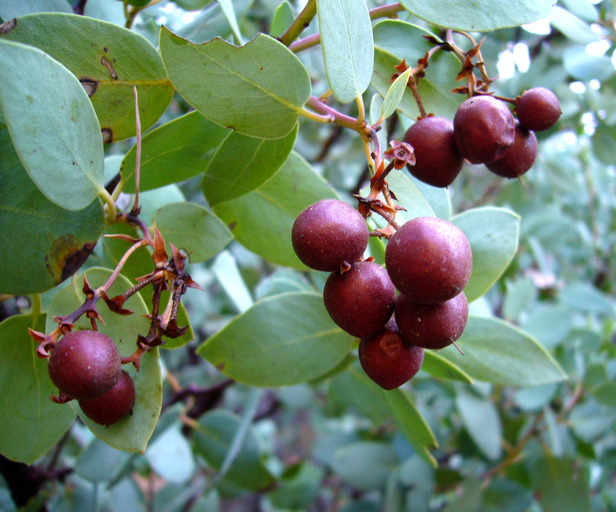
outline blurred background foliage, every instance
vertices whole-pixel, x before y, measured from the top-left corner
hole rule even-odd
[[[507,206],[521,215],[520,250],[503,277],[486,296],[472,305],[472,314],[504,318],[534,335],[554,356],[570,378],[560,383],[518,388],[440,380],[421,372],[411,383],[417,407],[426,418],[439,444],[435,470],[415,453],[383,408],[383,399],[359,372],[348,372],[313,383],[275,389],[255,389],[231,382],[194,352],[199,343],[216,332],[254,300],[281,291],[321,288],[325,276],[276,267],[234,243],[212,261],[191,266],[190,273],[207,292],[189,291],[184,302],[197,338],[186,350],[165,350],[161,355],[165,372],[163,414],[144,456],[119,452],[98,440],[82,425],[76,422],[57,448],[30,467],[0,460],[0,510],[99,511],[192,511],[489,512],[599,512],[616,510],[616,362],[614,312],[616,177],[616,31],[613,1],[560,0],[550,18],[527,26],[488,32],[481,50],[499,95],[514,97],[530,87],[545,86],[557,92],[564,113],[555,129],[539,134],[539,156],[532,170],[520,180],[504,181],[479,166],[467,166],[449,190],[455,213],[480,205]],[[230,40],[249,40],[258,32],[282,31],[269,25],[277,9],[299,12],[297,3],[274,0],[164,0],[139,12],[132,28],[156,45],[160,24],[197,43],[218,35]],[[368,173],[358,134],[302,120],[295,149],[346,198],[363,186]],[[203,203],[199,179],[142,194],[146,217],[162,204],[182,197]],[[72,10],[66,0],[0,1],[0,14],[4,21],[27,12]],[[126,7],[118,0],[87,0],[84,14],[124,26]],[[311,74],[315,96],[327,90],[319,47],[300,53]],[[120,142],[106,147],[111,176],[132,142]],[[385,126],[384,140],[401,139],[409,119],[392,117]],[[178,95],[159,124],[185,113],[189,108]],[[203,413],[190,429],[184,424],[191,408]],[[186,408],[181,405],[180,389],[196,390]],[[422,20],[403,12],[399,16],[436,32]],[[5,316],[23,305],[18,302],[3,305]],[[17,481],[25,495],[10,494]],[[369,88],[364,100],[369,105],[374,91]],[[371,8],[382,4],[376,0],[366,0]],[[131,0],[133,7],[148,3]]]

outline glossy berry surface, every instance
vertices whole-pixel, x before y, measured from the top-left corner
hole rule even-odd
[[[464,292],[451,299],[439,304],[424,306],[417,305],[403,295],[399,295],[395,307],[395,318],[401,334],[405,339],[411,343],[426,349],[441,349],[456,341],[463,333],[468,317],[468,303]]]
[[[452,223],[435,217],[419,217],[406,222],[389,240],[385,254],[386,267],[392,281],[399,291],[418,304],[432,304],[448,300],[462,291],[470,278],[472,267],[472,256],[470,244],[462,231]]]
[[[367,375],[377,384],[384,389],[389,390],[399,387],[417,374],[423,362],[424,356],[424,349],[411,344],[402,338],[393,318],[380,330],[371,336],[361,339],[358,351],[360,364]]]
[[[505,178],[516,178],[526,173],[532,166],[536,158],[538,149],[537,139],[534,133],[521,126],[520,122],[516,122],[516,133],[514,143],[498,160],[485,165],[491,172]]]
[[[462,156],[472,163],[486,163],[496,160],[509,147],[513,144],[515,135],[514,118],[509,109],[503,102],[491,96],[482,95],[469,98],[460,105],[454,117],[454,137],[456,145]]]
[[[303,263],[312,269],[332,272],[340,269],[341,265],[346,262],[352,264],[361,258],[367,246],[369,238],[369,231],[365,221],[359,212],[350,205],[342,201],[334,199],[325,199],[312,204],[300,213],[294,223],[292,230],[292,243],[296,254]]]
[[[454,181],[463,166],[463,158],[455,145],[453,123],[450,119],[436,116],[429,116],[419,120],[408,129],[404,137],[404,142],[408,143],[413,147],[416,160],[415,166],[406,165],[413,176],[426,183],[438,187],[446,187]]]
[[[520,124],[529,130],[538,131],[546,130],[554,126],[560,117],[561,113],[561,109],[559,101],[557,97],[551,90],[541,87],[526,90],[516,101],[516,113]]]
[[[132,379],[126,371],[122,371],[117,383],[108,391],[99,397],[89,400],[80,400],[79,405],[86,416],[96,423],[107,426],[116,423],[131,413],[135,400],[135,387]]]
[[[113,341],[106,335],[98,331],[78,330],[67,334],[53,347],[49,360],[48,369],[50,378],[60,391],[69,397],[79,400],[85,400],[92,399],[105,393],[115,385],[121,375],[121,365],[119,352]]]
[[[355,263],[349,270],[343,273],[337,272],[330,274],[324,287],[323,294],[325,307],[336,324],[351,335],[359,337],[369,336],[384,326],[391,317],[396,297],[396,290],[386,270],[379,264],[367,261]]]

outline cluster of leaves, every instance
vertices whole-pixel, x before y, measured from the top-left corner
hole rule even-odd
[[[586,47],[615,35],[611,6],[570,0],[554,8],[549,0],[465,2],[309,1],[305,10],[285,0],[180,0],[162,2],[91,0],[70,5],[64,0],[47,0],[34,4],[0,0],[0,221],[0,290],[3,321],[0,327],[0,471],[0,509],[26,504],[58,510],[227,510],[234,504],[274,510],[316,510],[597,511],[616,508],[616,497],[610,487],[616,466],[614,434],[616,354],[613,348],[614,208],[613,138],[614,67],[606,54],[590,56]],[[466,290],[472,313],[460,342],[464,357],[451,347],[428,355],[413,385],[384,393],[358,370],[354,339],[335,327],[324,308],[320,292],[326,275],[308,271],[295,256],[290,241],[291,225],[301,209],[326,196],[348,198],[366,183],[366,157],[361,137],[351,129],[356,100],[371,123],[387,122],[378,135],[384,148],[420,114],[404,80],[390,82],[394,65],[422,60],[444,28],[487,32],[481,51],[490,71],[516,44],[531,50],[530,70],[495,84],[500,94],[512,97],[538,84],[556,90],[565,113],[558,129],[542,135],[538,160],[522,186],[469,169],[449,191],[425,186],[399,171],[386,178],[401,207],[400,221],[426,214],[448,219],[464,231],[473,249],[473,273]],[[139,237],[133,226],[116,222],[118,210],[131,208],[138,151],[130,139],[135,135],[135,84],[143,136],[140,158],[140,217],[148,227],[155,224],[166,241],[190,254],[190,273],[206,292],[188,291],[177,317],[189,330],[143,356],[139,373],[132,369],[137,398],[132,418],[108,428],[93,424],[74,407],[53,404],[48,396],[55,391],[26,329],[51,332],[57,318],[83,304],[83,275],[93,288],[105,282],[130,245],[105,233]],[[449,92],[459,86],[460,62],[453,54],[437,52],[417,85],[426,111],[451,118],[463,97]],[[121,317],[100,304],[101,330],[117,343],[123,357],[133,353],[137,337],[148,331],[151,303],[143,293],[134,293],[124,306],[135,314]],[[151,253],[143,247],[131,255],[108,295],[120,295],[153,269]],[[523,31],[520,25],[549,16],[551,28],[545,36]],[[14,476],[25,472],[33,486],[21,497]],[[382,264],[384,243],[374,238],[369,253]],[[317,14],[305,33],[292,30]],[[329,90],[333,97],[326,105],[319,98]],[[31,308],[19,298],[29,295]]]

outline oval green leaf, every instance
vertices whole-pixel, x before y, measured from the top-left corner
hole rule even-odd
[[[353,345],[354,338],[340,330],[332,321],[323,304],[322,295],[309,292],[296,292],[277,295],[261,300],[244,313],[238,316],[199,347],[198,354],[206,359],[224,373],[234,379],[245,384],[263,387],[287,386],[309,381],[324,374],[337,365],[346,355]]]
[[[454,363],[474,379],[501,385],[530,386],[565,380],[567,376],[546,349],[527,333],[504,321],[492,318],[469,316],[465,330],[458,342],[465,354],[463,357],[452,345],[438,352],[440,355]]]
[[[491,31],[501,28],[517,26],[535,21],[548,16],[555,2],[554,0],[520,0],[513,2],[506,0],[475,0],[471,2],[464,0],[447,0],[436,2],[428,2],[421,0],[402,0],[401,4],[413,14],[433,24],[446,28],[451,28],[470,31]]]
[[[0,231],[2,239],[0,246],[0,293],[15,294],[24,294],[41,292],[52,288],[76,272],[89,256],[105,226],[103,209],[100,200],[96,200],[82,210],[76,211],[65,210],[50,201],[42,194],[29,177],[12,145],[9,134],[0,113]]]
[[[14,29],[0,37],[40,48],[67,67],[79,80],[89,96],[99,120],[105,143],[121,140],[134,136],[136,132],[135,116],[134,85],[138,88],[140,120],[142,131],[154,124],[168,107],[173,95],[173,88],[165,72],[158,52],[143,36],[117,25],[88,17],[69,14],[45,14],[21,17]]]
[[[392,75],[398,72],[394,67],[404,59],[408,67],[413,67],[434,46],[424,36],[438,39],[434,34],[420,27],[398,20],[386,20],[376,24],[374,28],[375,62],[372,83],[376,90],[385,98],[390,88]],[[461,63],[451,52],[439,52],[430,58],[429,65],[425,72],[425,76],[418,80],[418,91],[427,112],[452,118],[461,102],[465,99],[462,95],[449,93],[460,84],[455,79],[460,70]],[[406,88],[402,98],[397,107],[401,113],[416,120],[420,113],[410,88]]]
[[[210,412],[203,416],[193,430],[193,440],[196,453],[203,457],[212,468],[220,470],[231,447],[237,432],[240,428],[242,420],[236,415],[227,411],[218,410]],[[227,471],[223,480],[233,484],[241,488],[256,491],[264,489],[274,482],[274,478],[262,461],[258,441],[253,431],[249,430],[232,464]]]
[[[3,391],[0,395],[0,453],[10,459],[28,464],[32,464],[54,446],[69,428],[76,415],[67,407],[63,407],[52,402],[49,397],[57,392],[47,373],[47,361],[35,356],[37,345],[28,334],[28,326],[41,332],[44,328],[45,316],[41,315],[35,320],[29,315],[15,315],[0,323],[0,386]]]
[[[493,461],[497,460],[501,457],[502,453],[503,426],[495,404],[487,397],[483,397],[459,387],[456,394],[456,406],[464,424],[466,430],[481,452],[489,459]]]
[[[198,45],[175,35],[163,27],[160,34],[160,47],[163,61],[169,77],[180,94],[207,118],[221,125],[247,135],[262,138],[279,138],[289,134],[296,124],[298,117],[310,95],[310,80],[307,70],[295,55],[281,43],[267,35],[260,34],[244,46],[236,47],[219,38]]]
[[[472,248],[473,266],[471,277],[464,291],[470,303],[485,294],[504,272],[516,254],[518,245],[520,217],[512,211],[506,209],[493,207],[482,207],[469,210],[452,218],[452,222],[464,232]]]
[[[438,448],[438,443],[431,429],[406,392],[399,389],[395,389],[390,391],[382,391],[390,407],[395,420],[405,437],[421,458],[435,468],[438,464],[429,450]]]
[[[202,183],[202,189],[208,202],[212,206],[243,196],[262,185],[275,174],[287,159],[294,145],[297,134],[298,125],[286,136],[278,139],[260,139],[240,134],[232,131],[222,143],[208,165]]]
[[[389,88],[385,96],[381,110],[381,118],[387,118],[393,114],[398,107],[405,93],[410,75],[410,69],[407,69],[406,71],[396,78]]]
[[[424,353],[424,360],[421,369],[426,372],[435,377],[450,380],[454,380],[472,384],[473,382],[472,378],[463,370],[458,366],[441,356],[437,351],[425,350]]]
[[[67,210],[80,210],[91,204],[96,198],[102,185],[104,169],[101,133],[97,118],[87,95],[74,75],[61,64],[40,50],[26,45],[0,40],[0,104],[14,147],[29,175],[41,192],[54,203]]]
[[[317,11],[326,76],[330,87],[335,98],[342,103],[347,103],[356,99],[368,88],[373,70],[374,53],[372,29],[370,17],[366,4],[364,0],[317,0]]]
[[[153,222],[159,229],[167,244],[172,243],[179,249],[183,249],[189,254],[190,263],[196,263],[206,261],[214,256],[219,252],[232,240],[233,236],[226,226],[215,214],[205,207],[189,202],[167,204],[157,211],[153,218]]]
[[[405,208],[396,214],[396,218],[400,224],[417,217],[428,216],[435,216],[434,212],[418,188],[406,174],[400,171],[394,171],[386,178],[391,191],[395,194],[398,204]]]
[[[250,250],[270,261],[281,265],[301,269],[306,268],[296,256],[291,243],[291,229],[296,217],[302,210],[320,199],[337,197],[336,193],[323,178],[316,174],[305,160],[293,152],[274,177],[256,190],[241,197],[216,206],[214,211],[230,228],[237,241]]]
[[[335,451],[331,464],[333,471],[354,488],[364,491],[376,490],[384,486],[390,474],[400,461],[392,446],[383,442],[373,441],[363,441],[344,446]]]
[[[140,170],[140,191],[150,190],[183,181],[205,171],[209,162],[229,133],[226,129],[206,119],[199,112],[194,111],[164,124],[149,132],[143,137]],[[135,179],[136,146],[133,146],[123,159],[120,170],[125,192],[135,192]]]
[[[79,415],[81,419],[96,436],[111,446],[124,451],[143,453],[151,436],[160,414],[162,401],[162,384],[158,348],[153,348],[142,356],[139,373],[132,365],[126,365],[122,368],[131,375],[135,384],[136,396],[133,414],[108,427],[96,424],[84,415],[75,401],[69,402],[70,407]],[[137,336],[148,334],[149,322],[143,315],[150,313],[140,293],[136,293],[124,303],[124,307],[132,311],[133,315],[121,316],[111,312],[103,301],[97,302],[97,309],[105,323],[98,322],[99,330],[113,339],[123,357],[131,355],[135,351]],[[50,332],[57,326],[53,316],[67,315],[79,307],[85,299],[82,289],[83,279],[76,279],[70,285],[56,294],[49,308],[46,325],[46,332]],[[94,288],[102,285],[111,276],[111,270],[100,268],[92,268],[85,273],[90,286]],[[107,295],[112,297],[123,292],[132,286],[131,282],[120,274]],[[76,324],[75,329],[91,329],[90,321],[83,316]]]

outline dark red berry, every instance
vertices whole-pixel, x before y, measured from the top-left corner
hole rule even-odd
[[[529,131],[516,121],[516,133],[514,143],[499,159],[485,165],[491,172],[505,178],[516,178],[527,172],[532,166],[536,158],[538,149],[537,139],[533,131]]]
[[[432,304],[446,301],[462,291],[470,278],[472,267],[472,254],[470,245],[464,233],[452,223],[435,217],[419,217],[406,222],[390,239],[386,248],[386,268],[396,288],[414,302],[420,304]]]
[[[374,334],[360,340],[358,354],[361,365],[365,372],[376,384],[387,390],[397,388],[415,376],[421,367],[424,357],[424,349],[411,344],[401,337],[395,322],[392,318],[383,328]]]
[[[472,163],[487,163],[495,160],[508,148],[513,144],[515,132],[513,115],[505,103],[491,96],[481,95],[469,98],[460,105],[454,117],[454,137],[456,145],[462,156]]]
[[[132,379],[126,371],[122,371],[117,383],[108,391],[99,397],[89,400],[80,400],[79,405],[86,416],[96,423],[108,426],[116,423],[131,413],[135,400],[135,387]]]
[[[60,391],[71,398],[81,400],[89,400],[101,395],[113,387],[119,379],[121,372],[121,365],[119,352],[113,341],[106,335],[98,331],[78,330],[66,334],[53,348],[50,355],[48,369],[50,378]]]
[[[556,95],[550,89],[540,87],[527,90],[517,99],[516,106],[516,113],[520,124],[529,130],[538,131],[546,130],[554,126],[561,114],[561,109],[559,101]]]
[[[436,116],[429,116],[419,120],[408,129],[404,137],[404,142],[408,143],[413,147],[416,160],[415,166],[406,165],[413,176],[426,183],[438,187],[446,187],[452,183],[459,173],[463,165],[463,158],[455,145],[453,123],[450,119]]]
[[[308,207],[299,214],[294,223],[292,230],[292,244],[297,255],[304,264],[313,269],[332,272],[338,270],[345,263],[352,264],[361,258],[367,246],[369,239],[369,231],[365,221],[359,212],[347,203],[334,199],[326,199],[317,202]]]
[[[395,310],[395,318],[402,336],[411,343],[427,349],[441,349],[456,341],[463,333],[468,317],[468,303],[464,292],[443,303],[425,306],[417,305],[404,295],[399,295],[396,301]]]
[[[350,269],[342,274],[338,271],[331,274],[327,280],[323,290],[324,304],[331,317],[337,325],[350,334],[359,337],[369,336],[383,327],[391,317],[396,297],[396,290],[386,270],[379,264],[367,261],[355,263]]]

